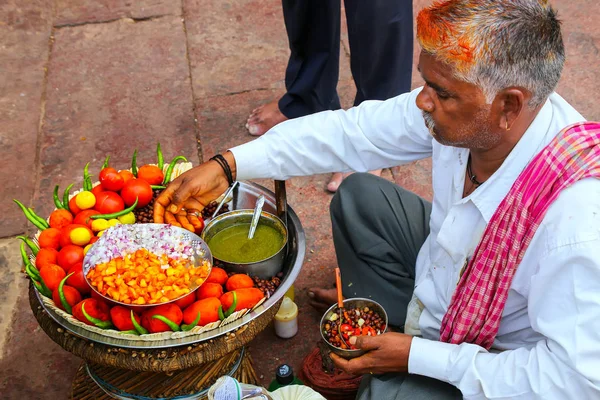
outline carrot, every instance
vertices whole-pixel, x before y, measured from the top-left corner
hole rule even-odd
[[[196,291],[197,300],[201,300],[207,298],[213,297],[220,298],[223,293],[223,288],[220,284],[212,282],[206,282]]]
[[[264,296],[263,292],[256,288],[243,288],[235,290],[237,298],[237,305],[234,311],[239,311],[245,309],[250,309],[256,305]],[[233,303],[233,292],[227,292],[221,296],[220,300],[224,310],[228,309]]]
[[[246,274],[236,274],[229,277],[226,283],[226,287],[227,291],[232,291],[243,288],[250,288],[254,287],[254,281]]]
[[[221,268],[217,267],[213,267],[206,281],[206,283],[217,283],[223,285],[225,284],[228,278],[226,271]]]
[[[200,320],[198,325],[202,326],[219,320],[218,310],[221,305],[221,303],[217,297],[210,297],[194,302],[184,310],[183,317],[183,321],[187,324],[192,324],[200,312]]]

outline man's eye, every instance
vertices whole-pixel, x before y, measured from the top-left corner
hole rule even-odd
[[[436,92],[438,97],[439,98],[444,100],[449,98],[450,97],[447,93],[443,92]]]

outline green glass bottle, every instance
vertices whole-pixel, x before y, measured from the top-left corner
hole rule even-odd
[[[303,385],[302,381],[296,377],[294,375],[292,367],[286,364],[282,364],[276,368],[276,376],[269,386],[268,389],[269,392],[273,392],[281,387],[289,385]]]

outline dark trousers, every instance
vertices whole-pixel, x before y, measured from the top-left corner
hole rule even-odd
[[[340,0],[282,0],[284,17],[291,53],[286,72],[285,81],[287,92],[279,101],[279,109],[287,118],[295,118],[321,111],[339,109],[340,104],[336,89],[339,75],[340,29]],[[413,35],[412,0],[345,0],[345,5],[351,57],[351,70],[357,89],[354,106],[365,100],[384,100],[410,90],[412,69]]]
[[[406,311],[414,289],[415,266],[418,253],[429,233],[429,223],[431,204],[418,196],[382,178],[367,173],[355,173],[344,179],[333,199],[330,207],[333,237],[338,264],[341,270],[344,297],[357,297],[371,298],[381,304],[387,312],[390,325],[402,328],[406,318]],[[461,399],[462,395],[456,387],[424,376],[391,373],[382,375],[364,375],[356,398],[360,400],[398,400],[402,399],[429,400]]]

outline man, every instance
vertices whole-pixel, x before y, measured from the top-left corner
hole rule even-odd
[[[370,351],[365,355],[349,361],[333,356],[335,363],[344,370],[365,375],[358,395],[360,399],[435,399],[450,398],[538,399],[600,398],[600,183],[600,143],[600,124],[576,124],[585,119],[554,91],[564,64],[564,47],[556,14],[545,0],[450,0],[422,10],[417,19],[417,35],[422,48],[418,67],[427,85],[387,101],[370,101],[347,111],[330,111],[283,123],[259,139],[232,149],[224,155],[237,179],[290,177],[339,170],[364,171],[433,157],[433,205],[381,178],[355,173],[342,184],[331,205],[333,238],[347,296],[371,297],[384,305],[392,325],[416,336],[395,332],[375,337],[357,337],[356,346]],[[219,164],[210,161],[186,173],[166,189],[155,204],[155,221],[161,221],[165,212],[200,209],[226,189],[229,183]],[[313,303],[319,307],[334,303],[331,290],[313,289]]]

